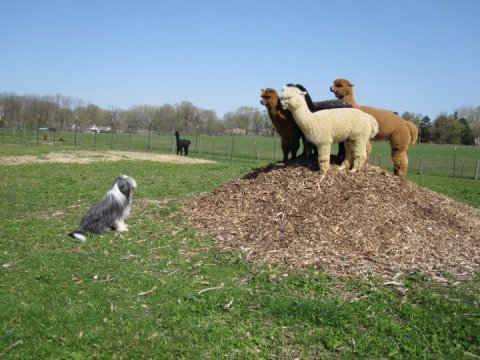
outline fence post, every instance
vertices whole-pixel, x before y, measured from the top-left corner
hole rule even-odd
[[[478,180],[480,167],[480,160],[476,160],[475,176],[475,180]]]
[[[455,146],[454,149],[453,166],[453,178],[455,182],[456,176],[456,156],[457,146]]]
[[[38,147],[39,144],[39,140],[38,142],[39,134],[39,114],[37,114],[37,123],[36,138],[36,143]]]
[[[464,164],[464,160],[462,160],[461,165],[460,180],[461,183],[463,176]]]
[[[74,136],[75,134],[74,141],[74,145],[76,149],[77,146],[77,137],[78,121],[78,115],[76,115],[75,125],[75,129]]]
[[[423,155],[420,155],[420,177],[424,176],[423,175]]]
[[[110,134],[111,132],[110,147],[112,151],[113,149],[113,131],[114,133],[113,120],[112,123]]]
[[[231,148],[230,157],[230,161],[231,163],[233,159],[233,155],[234,141],[235,136],[233,133],[232,138]]]
[[[212,157],[215,157],[215,135],[213,135],[213,138],[212,145],[213,143],[212,148]]]
[[[198,150],[197,147],[199,132],[199,127],[197,124],[196,131],[195,146],[195,154],[199,155],[198,154]]]
[[[131,128],[129,125],[128,129],[129,133],[129,148],[130,152],[132,150],[131,135]]]
[[[148,147],[150,152],[152,150],[151,141],[151,133],[152,125],[151,121],[149,121],[148,136]]]

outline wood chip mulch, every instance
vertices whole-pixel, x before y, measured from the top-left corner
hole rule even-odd
[[[190,224],[215,238],[219,247],[231,251],[240,251],[249,262],[280,263],[293,268],[312,266],[319,268],[334,276],[363,278],[372,275],[391,276],[395,274],[414,271],[437,276],[447,273],[459,279],[472,277],[480,268],[480,210],[465,205],[445,196],[393,175],[377,167],[366,165],[356,173],[340,171],[334,164],[322,182],[314,161],[301,159],[284,166],[274,164],[255,170],[241,179],[231,181],[185,206],[183,210]]]

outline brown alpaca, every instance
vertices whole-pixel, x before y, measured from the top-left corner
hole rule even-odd
[[[373,116],[378,121],[379,131],[373,140],[388,140],[391,147],[391,154],[394,167],[394,174],[403,177],[406,175],[408,167],[408,158],[406,152],[410,144],[416,144],[418,137],[418,130],[414,124],[389,111],[379,109],[374,107],[358,105],[355,101],[353,95],[353,85],[347,79],[335,79],[330,89],[338,99],[343,100],[351,104],[355,107]]]
[[[266,106],[269,116],[281,139],[281,146],[283,153],[283,162],[286,163],[288,159],[288,154],[291,153],[291,158],[295,160],[300,144],[300,139],[302,134],[300,129],[294,120],[290,111],[283,109],[280,98],[275,90],[271,88],[262,89],[261,96],[261,104]]]

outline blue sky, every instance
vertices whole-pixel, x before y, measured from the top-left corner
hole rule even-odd
[[[441,112],[452,112],[460,106],[480,106],[480,0],[404,0],[400,1],[366,0],[323,1],[307,0],[222,1],[210,0],[197,1],[47,0],[42,1],[0,0],[0,91],[20,95],[65,95],[106,108],[116,107],[127,109],[135,105],[152,105],[175,104],[186,100],[201,108],[215,110],[219,116],[245,105],[262,109],[259,103],[260,89],[266,87],[280,89],[287,82],[302,83],[308,90],[315,101],[333,98],[328,88],[336,77],[347,78],[355,84],[355,96],[358,103],[400,112],[409,111],[435,117]]]

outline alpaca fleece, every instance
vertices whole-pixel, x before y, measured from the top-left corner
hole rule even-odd
[[[318,159],[320,172],[323,176],[327,173],[330,166],[330,150],[332,142],[345,142],[346,152],[346,158],[342,164],[342,168],[350,168],[354,171],[358,170],[367,159],[366,148],[369,139],[373,137],[379,129],[376,121],[372,116],[353,108],[333,109],[320,111],[313,113],[309,110],[305,98],[305,93],[296,87],[284,86],[282,90],[282,97],[284,104],[292,113],[295,120],[306,137],[310,141],[318,147]]]
[[[350,108],[353,106],[347,102],[336,99],[319,101],[314,102],[306,88],[301,84],[296,84],[290,83],[285,86],[296,87],[305,93],[305,98],[308,107],[311,112],[339,108]],[[337,164],[341,164],[344,160],[346,155],[344,143],[340,142],[338,145],[338,151],[337,155],[331,155],[331,162]],[[304,152],[309,155],[311,154],[318,155],[318,152],[315,146],[311,143],[307,141],[304,141],[304,144],[306,144],[306,148]]]
[[[394,174],[405,177],[408,167],[408,157],[406,152],[410,144],[415,144],[418,138],[418,130],[414,124],[406,120],[395,114],[388,111],[369,106],[358,105],[355,101],[353,95],[353,85],[349,80],[343,79],[336,79],[330,89],[338,99],[345,101],[351,104],[355,107],[371,115],[377,120],[378,124],[379,130],[374,140],[388,140],[391,147],[391,154],[394,167]]]

